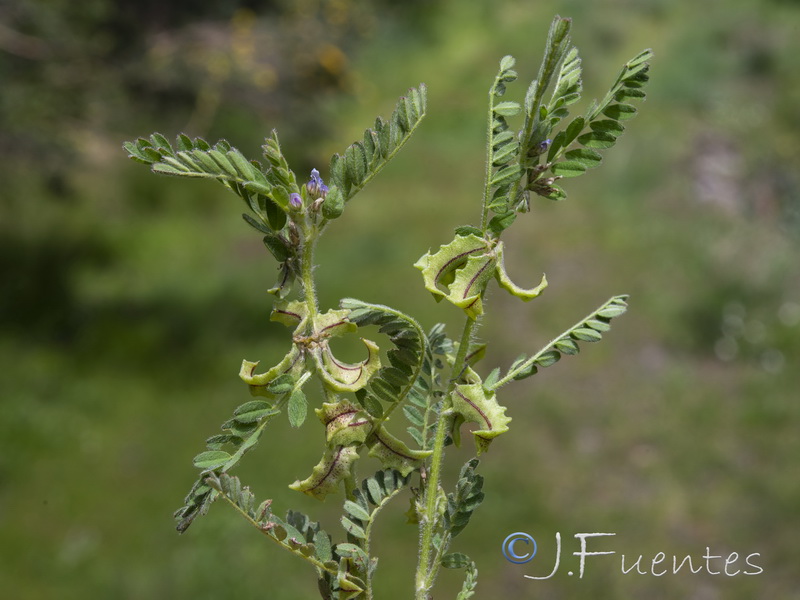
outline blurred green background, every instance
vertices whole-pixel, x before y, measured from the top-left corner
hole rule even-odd
[[[520,100],[536,69],[553,14],[574,17],[573,38],[584,59],[585,98],[601,96],[623,62],[647,46],[656,51],[648,100],[599,171],[566,183],[569,199],[557,205],[540,199],[509,233],[509,272],[522,284],[534,284],[545,270],[551,288],[528,306],[495,292],[482,333],[491,353],[482,373],[536,348],[614,294],[631,293],[631,309],[603,342],[505,391],[513,428],[481,461],[488,498],[455,546],[479,562],[478,598],[800,599],[800,368],[800,173],[800,6],[790,0],[441,1],[275,0],[202,2],[0,1],[0,394],[0,591],[14,600],[98,598],[131,599],[314,598],[313,573],[266,541],[222,504],[178,537],[171,516],[196,477],[190,460],[248,393],[236,375],[241,359],[274,361],[289,343],[285,328],[268,321],[274,264],[255,233],[241,223],[239,200],[212,184],[158,177],[126,159],[120,142],[155,131],[225,138],[252,157],[269,129],[278,127],[286,154],[300,175],[348,145],[410,85],[429,84],[429,117],[395,162],[355,200],[322,241],[318,272],[322,303],[332,307],[343,295],[389,304],[418,315],[426,327],[444,320],[456,336],[461,318],[450,305],[432,303],[411,263],[427,250],[451,240],[453,227],[479,219],[486,95],[501,55],[515,54],[522,80],[507,97]],[[276,511],[299,507],[337,531],[338,502],[321,504],[285,488],[317,463],[319,426],[310,418],[299,435],[281,419],[238,472],[260,497],[274,497]],[[404,523],[405,502],[396,503],[377,528],[378,599],[411,598],[417,532]],[[759,553],[759,576],[621,574],[619,556],[692,555],[700,565],[707,546],[716,555]],[[539,540],[540,554],[529,565],[514,566],[502,557],[499,543],[514,531],[527,531]],[[590,542],[590,550],[617,550],[617,556],[589,557],[585,578],[569,577],[578,532],[616,532],[616,539]],[[547,582],[522,578],[552,569],[556,531],[564,537],[561,572]],[[460,573],[445,572],[436,598],[454,598]],[[473,449],[452,450],[448,482]]]

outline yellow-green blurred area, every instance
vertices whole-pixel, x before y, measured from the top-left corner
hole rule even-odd
[[[800,599],[800,273],[800,35],[800,6],[791,0],[437,1],[280,0],[203,2],[20,0],[0,4],[0,591],[14,600],[256,598],[290,600],[317,597],[314,573],[219,503],[180,537],[171,518],[197,475],[191,460],[249,393],[236,374],[243,357],[271,365],[289,349],[289,330],[268,321],[276,266],[257,234],[243,223],[241,201],[217,184],[159,177],[125,158],[121,142],[156,131],[223,138],[255,159],[265,135],[275,127],[300,179],[316,166],[326,175],[329,156],[356,139],[410,87],[424,81],[429,87],[429,116],[395,161],[348,206],[321,242],[316,273],[324,308],[349,295],[414,313],[426,328],[442,320],[457,337],[463,318],[453,306],[434,303],[412,265],[425,251],[451,241],[454,227],[480,220],[487,92],[503,54],[516,55],[521,79],[503,99],[521,100],[538,67],[548,26],[555,14],[573,17],[573,38],[584,60],[585,106],[604,93],[625,61],[647,46],[655,50],[647,101],[600,169],[564,183],[570,198],[558,204],[538,198],[507,234],[508,272],[522,285],[534,285],[545,271],[551,286],[529,305],[493,290],[481,335],[490,348],[481,374],[534,350],[615,294],[630,293],[630,310],[601,342],[501,392],[512,426],[481,459],[487,499],[452,548],[478,561],[478,599]],[[321,503],[286,488],[307,476],[323,450],[322,428],[312,415],[298,432],[280,417],[235,473],[278,512],[298,507],[339,535],[340,498]],[[418,532],[405,522],[407,495],[381,514],[374,546],[379,559],[377,599],[411,599]],[[538,540],[540,553],[527,565],[511,565],[500,552],[501,541],[518,530]],[[746,555],[763,569],[762,575],[709,575],[703,554],[740,556],[728,571],[747,570]],[[615,550],[615,555],[589,556],[583,579],[578,578],[575,532],[613,532],[617,537],[589,540],[588,551]],[[620,572],[621,553],[647,570],[658,551],[666,554],[664,577]],[[468,434],[461,448],[448,450],[447,488],[473,450]],[[443,572],[436,598],[455,598],[462,572]],[[672,574],[672,556],[691,556],[703,572]],[[556,531],[562,535],[561,569],[552,579],[532,581],[553,569]],[[380,466],[363,458],[358,471],[365,476]],[[398,414],[391,423],[400,432],[407,425]]]

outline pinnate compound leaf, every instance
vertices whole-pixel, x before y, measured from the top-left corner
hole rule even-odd
[[[348,311],[346,318],[360,327],[371,325],[378,326],[381,333],[387,335],[395,348],[387,353],[389,364],[378,370],[371,378],[366,388],[356,397],[373,416],[380,417],[383,410],[380,406],[379,398],[391,403],[403,401],[413,387],[419,375],[425,350],[426,338],[420,326],[413,318],[387,306],[367,303],[353,298],[347,298],[340,301],[340,306]]]
[[[539,128],[540,120],[548,115],[548,108],[541,103],[547,89],[550,85],[559,65],[570,67],[574,67],[574,56],[570,61],[564,59],[568,56],[570,45],[570,39],[571,19],[556,16],[552,22],[549,30],[545,48],[545,54],[537,78],[530,84],[525,100],[525,122],[523,126],[522,138],[525,145],[525,154],[543,138],[537,138],[535,134]],[[552,108],[557,100],[553,100]]]
[[[465,579],[462,585],[462,588],[457,595],[456,600],[468,600],[474,596],[477,585],[478,570],[474,561],[471,561],[467,567]]]
[[[270,167],[266,174],[269,182],[276,190],[280,192],[280,197],[273,196],[279,206],[284,209],[288,209],[289,198],[290,194],[300,192],[295,175],[289,166],[281,150],[278,136],[276,130],[272,130],[270,136],[266,138],[265,143],[262,147],[263,155]]]
[[[513,57],[507,56],[500,61],[500,67],[490,91],[490,106],[487,151],[487,163],[489,167],[485,183],[485,196],[492,199],[488,206],[494,213],[506,213],[512,200],[509,196],[511,188],[518,183],[522,176],[522,170],[517,162],[520,150],[518,138],[510,128],[506,119],[521,112],[522,108],[518,103],[510,101],[496,102],[496,98],[501,98],[505,94],[506,84],[517,79],[517,73],[511,68],[515,61]]]
[[[609,148],[615,144],[617,138],[624,130],[624,126],[619,122],[635,117],[637,110],[629,101],[643,99],[645,95],[641,88],[647,81],[648,61],[652,56],[652,52],[644,51],[628,62],[604,98],[599,102],[594,101],[585,117],[577,117],[563,130],[554,135],[548,153],[547,161],[553,164],[551,171],[555,176],[567,178],[581,175],[588,169],[600,165],[601,156],[595,151]],[[578,98],[580,91],[580,61],[574,48],[564,58],[559,81],[550,104],[544,114],[549,114],[551,128],[566,115],[566,107]],[[559,199],[565,197],[547,186],[533,186],[533,190],[539,195]],[[569,150],[570,146],[576,140],[585,148]],[[570,61],[577,58],[575,68],[571,71]],[[575,84],[573,88],[566,89],[571,83]],[[563,94],[558,91],[564,87]],[[592,130],[585,132],[587,126]]]
[[[175,517],[178,522],[176,529],[181,533],[185,532],[197,517],[206,514],[211,504],[218,497],[218,492],[207,484],[205,475],[210,471],[226,471],[236,465],[243,456],[257,444],[267,423],[281,412],[269,403],[261,400],[255,400],[243,404],[234,411],[233,417],[221,426],[225,433],[207,438],[207,450],[194,458],[195,467],[202,469],[203,473],[193,486],[184,501],[184,506],[175,512]],[[231,454],[220,449],[228,443],[235,448],[235,452]]]
[[[507,374],[488,387],[493,391],[513,380],[521,380],[536,374],[539,367],[546,367],[556,363],[561,358],[561,354],[574,355],[578,353],[580,348],[578,342],[596,342],[602,338],[602,334],[609,330],[611,319],[621,315],[627,310],[627,295],[614,296],[593,312],[550,342],[534,355],[530,357],[523,356],[512,364]]]
[[[274,164],[264,171],[259,162],[247,160],[241,153],[222,139],[212,146],[200,138],[193,140],[182,134],[177,139],[174,148],[161,134],[153,134],[149,140],[140,139],[133,142],[126,142],[124,146],[132,160],[150,165],[154,172],[176,176],[214,179],[243,199],[256,218],[245,215],[246,222],[260,232],[268,236],[274,235],[282,230],[286,224],[290,193],[299,191],[293,174],[280,153],[276,137],[274,137]],[[283,263],[280,283],[270,291],[284,297],[290,290],[295,276],[288,264]],[[267,247],[281,261],[281,257],[275,253],[276,245],[267,243]]]
[[[330,178],[333,186],[338,190],[337,194],[341,194],[341,200],[336,196],[335,207],[329,207],[333,216],[323,215],[327,218],[334,218],[341,213],[340,205],[349,200],[369,183],[376,174],[382,170],[408,140],[426,114],[427,106],[427,89],[423,83],[416,88],[409,89],[408,95],[400,98],[388,122],[378,117],[373,128],[367,129],[362,140],[354,142],[342,155],[337,154],[332,157]]]
[[[485,497],[482,491],[484,481],[482,476],[475,472],[479,463],[478,459],[470,459],[462,468],[454,492],[448,494],[444,515],[444,526],[452,537],[457,536],[468,524],[474,511],[479,507]]]
[[[594,121],[601,113],[615,120],[622,120],[635,116],[636,108],[621,101],[627,99],[644,99],[644,94],[640,89],[648,80],[649,61],[653,56],[652,51],[648,49],[643,51],[624,65],[616,80],[604,98],[599,102],[595,102],[587,114],[587,121]],[[611,104],[616,100],[620,104]]]
[[[549,128],[553,127],[568,114],[565,107],[574,103],[580,99],[582,89],[581,68],[581,61],[576,47],[571,47],[563,57],[559,72],[547,110],[549,117]]]
[[[267,531],[274,516],[270,512],[271,500],[266,500],[257,505],[255,497],[248,486],[243,486],[238,478],[225,473],[217,474],[212,473],[205,478],[204,483],[211,488],[237,509],[253,523]]]

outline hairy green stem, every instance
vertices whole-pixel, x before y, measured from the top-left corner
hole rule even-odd
[[[431,562],[431,549],[433,545],[434,530],[438,521],[436,512],[439,495],[439,484],[441,473],[447,429],[446,424],[451,415],[447,402],[455,388],[458,376],[463,371],[470,343],[478,322],[468,317],[465,323],[459,347],[452,370],[453,378],[450,380],[437,423],[436,430],[427,483],[424,496],[425,508],[421,520],[420,550],[416,576],[416,600],[427,600],[429,590],[438,571],[438,565]]]
[[[304,222],[299,223],[302,235],[301,256],[301,275],[303,299],[307,306],[311,324],[317,315],[319,310],[313,278],[313,259],[314,251],[317,239],[316,235],[317,231],[314,225],[304,220]]]

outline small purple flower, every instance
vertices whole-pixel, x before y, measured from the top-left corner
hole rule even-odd
[[[312,169],[311,173],[311,177],[306,186],[309,193],[314,199],[323,198],[325,197],[328,191],[328,187],[324,183],[317,169]]]
[[[538,147],[539,153],[543,153],[548,150],[549,147],[552,141],[551,139],[546,139],[538,144]]]
[[[291,207],[297,209],[302,207],[302,199],[300,195],[301,194],[293,193],[290,196],[290,200],[289,202]]]

